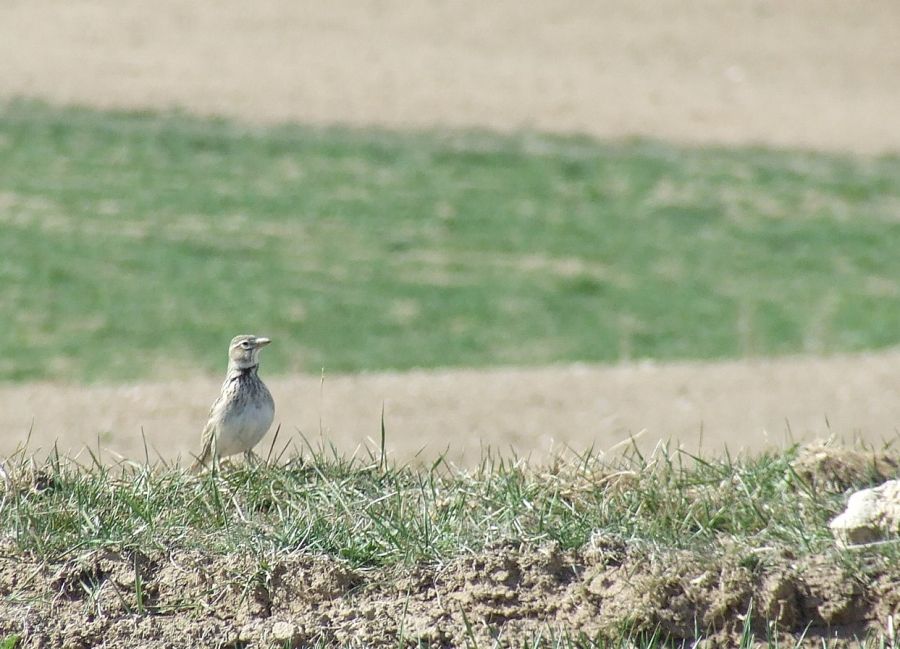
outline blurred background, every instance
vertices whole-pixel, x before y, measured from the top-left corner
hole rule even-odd
[[[226,364],[226,344],[237,332],[271,336],[261,369],[276,398],[281,444],[330,444],[347,455],[377,446],[383,410],[388,449],[398,460],[477,462],[487,448],[541,460],[560,452],[607,449],[634,434],[646,449],[665,439],[695,450],[752,449],[831,435],[881,444],[897,438],[900,415],[900,7],[891,0],[855,5],[841,2],[509,1],[333,2],[77,2],[34,0],[0,5],[0,315],[7,334],[0,359],[0,452],[8,453],[29,436],[31,448],[100,448],[105,457],[156,455],[169,459],[193,453]]]

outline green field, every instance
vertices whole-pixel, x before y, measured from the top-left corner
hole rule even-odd
[[[681,147],[648,141],[596,142],[589,139],[471,132],[414,134],[296,127],[262,128],[177,115],[103,113],[17,102],[0,109],[0,303],[8,338],[0,363],[0,379],[122,379],[221,370],[226,342],[237,332],[258,332],[275,338],[279,352],[266,358],[268,371],[342,371],[658,358],[708,358],[849,351],[897,345],[900,334],[900,157],[859,158],[802,152]]]

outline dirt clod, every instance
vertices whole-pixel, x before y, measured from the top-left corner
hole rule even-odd
[[[900,474],[900,467],[896,455],[886,451],[863,450],[846,446],[832,445],[826,441],[816,441],[802,447],[791,465],[797,475],[814,489],[839,493],[853,487],[863,487],[875,485]]]

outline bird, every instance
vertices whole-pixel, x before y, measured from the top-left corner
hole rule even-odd
[[[273,422],[275,407],[271,393],[258,375],[260,350],[272,342],[269,338],[246,334],[236,336],[230,341],[228,353],[229,358],[226,376],[219,395],[212,405],[207,423],[203,430],[201,438],[201,451],[191,468],[191,473],[196,474],[211,461],[215,467],[222,458],[244,452],[248,462],[253,459],[252,449],[264,436]]]

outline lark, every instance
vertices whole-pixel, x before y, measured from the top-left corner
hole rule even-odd
[[[195,474],[211,461],[215,465],[220,459],[243,452],[249,461],[253,458],[252,449],[263,437],[271,426],[274,416],[274,401],[269,391],[258,375],[260,350],[270,343],[270,339],[251,335],[239,335],[233,338],[229,346],[229,361],[226,377],[219,396],[212,405],[208,421],[202,433],[202,450],[190,470]]]

